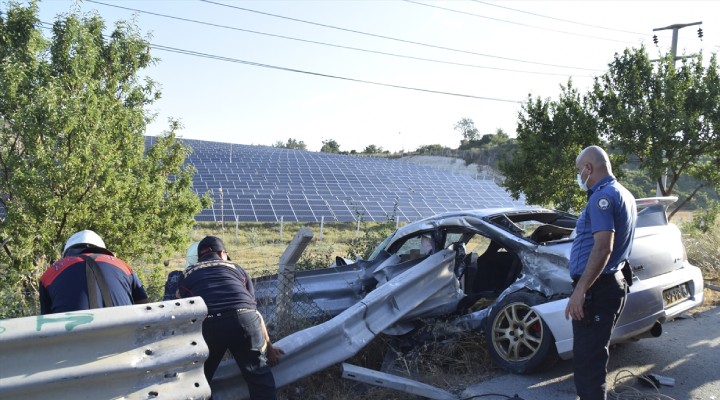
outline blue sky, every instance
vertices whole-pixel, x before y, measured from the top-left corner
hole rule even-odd
[[[76,5],[84,12],[95,10],[109,23],[132,19],[154,44],[238,60],[346,78],[479,97],[462,97],[375,85],[192,56],[152,49],[160,63],[145,72],[162,86],[163,98],[152,107],[157,120],[148,127],[148,134],[155,135],[167,128],[168,117],[179,119],[185,127],[179,134],[187,138],[265,145],[293,138],[304,141],[310,150],[319,150],[323,140],[335,139],[343,150],[361,150],[371,143],[392,151],[411,150],[428,143],[457,147],[461,135],[452,128],[463,117],[472,118],[481,133],[494,133],[498,127],[514,136],[520,104],[501,100],[524,101],[528,95],[555,98],[570,76],[581,91],[591,85],[592,77],[602,73],[617,51],[644,43],[652,54],[670,49],[671,31],[658,32],[659,48],[652,43],[653,28],[703,21],[704,40],[697,39],[697,25],[679,30],[679,53],[716,52],[720,49],[720,1],[403,1],[225,1],[103,1],[109,4],[144,11],[139,12],[91,2],[51,0],[40,3],[40,18],[47,23]],[[253,33],[246,30],[405,56],[399,57],[297,41]],[[179,17],[226,27],[177,20]],[[441,62],[423,61],[406,57],[433,59]]]

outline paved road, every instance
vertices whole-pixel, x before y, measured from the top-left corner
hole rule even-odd
[[[618,345],[612,348],[609,368],[608,383],[611,388],[618,374],[627,374],[622,370],[628,370],[636,375],[651,373],[674,378],[676,383],[673,387],[661,386],[660,393],[677,400],[720,400],[720,307],[716,306],[690,316],[664,324],[662,337],[651,339],[644,339],[637,342]],[[572,378],[571,361],[563,361],[547,372],[530,376],[506,375],[467,388],[461,396],[461,399],[483,394],[496,393],[512,396],[516,394],[526,400],[575,400],[575,390]],[[491,400],[504,398],[497,396],[485,396],[477,398]],[[633,380],[622,381],[636,388],[641,389]],[[642,389],[650,392],[654,389]]]

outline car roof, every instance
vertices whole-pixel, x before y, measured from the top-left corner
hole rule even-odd
[[[400,228],[396,231],[395,236],[404,236],[410,233],[418,231],[429,230],[442,226],[452,226],[475,225],[482,219],[496,215],[543,211],[552,212],[554,211],[537,206],[519,206],[513,207],[491,208],[451,211],[439,214],[410,223]]]

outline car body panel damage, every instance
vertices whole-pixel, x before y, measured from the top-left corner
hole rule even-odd
[[[536,207],[508,208],[450,212],[409,224],[396,230],[379,245],[368,259],[348,264],[339,258],[336,265],[318,270],[296,272],[283,280],[293,283],[291,288],[279,288],[277,276],[260,277],[256,284],[258,307],[266,318],[272,334],[297,319],[312,327],[300,329],[277,342],[287,353],[282,363],[273,369],[278,385],[282,386],[351,357],[380,333],[422,338],[422,327],[439,320],[446,337],[468,330],[485,332],[491,356],[498,364],[516,373],[525,373],[548,366],[559,357],[572,357],[572,324],[564,318],[564,309],[572,289],[568,271],[568,262],[576,219],[572,214]],[[631,340],[658,332],[657,325],[703,303],[701,271],[687,262],[677,226],[668,223],[665,213],[674,198],[638,199],[638,227],[630,262],[636,273],[625,307],[613,336],[613,342]],[[235,366],[227,362],[221,365],[218,377],[213,383],[214,399],[241,398],[237,383],[239,374]],[[292,296],[291,310],[278,310],[280,297],[286,293]]]
[[[415,309],[432,309],[436,306],[443,308],[449,303],[458,303],[462,295],[458,288],[458,282],[453,272],[454,251],[444,250],[430,256],[411,270],[401,273],[388,282],[379,286],[361,300],[328,321],[292,334],[278,341],[275,346],[282,348],[286,353],[281,363],[273,369],[277,386],[281,387],[313,373],[350,358],[369,343],[375,336],[399,322]],[[247,389],[244,384],[238,386],[238,381],[242,382],[237,368],[230,362],[224,362],[212,383],[213,398],[218,400],[243,398],[247,397]]]

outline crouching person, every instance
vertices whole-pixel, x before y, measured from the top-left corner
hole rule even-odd
[[[204,371],[207,381],[211,381],[226,351],[230,350],[248,385],[251,400],[267,399],[276,400],[276,390],[274,378],[270,366],[276,365],[284,352],[280,349],[272,346],[262,317],[257,310],[253,284],[247,273],[238,265],[231,262],[222,240],[213,236],[206,236],[197,246],[198,262],[186,268],[179,282],[179,293],[181,297],[201,296],[208,307],[208,315],[203,324],[202,332],[209,349],[209,356],[204,365]]]

